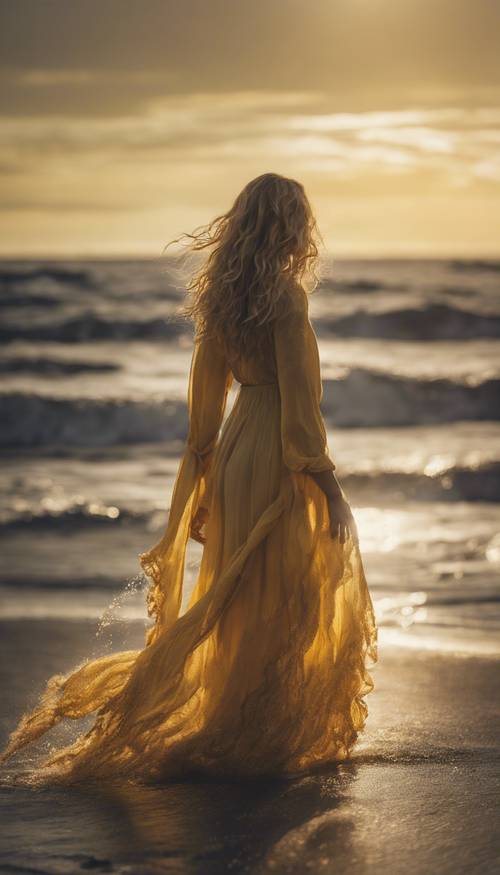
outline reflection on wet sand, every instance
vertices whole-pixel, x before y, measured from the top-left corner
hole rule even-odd
[[[331,861],[340,847],[348,854],[354,823],[343,806],[350,785],[356,778],[356,766],[352,763],[332,767],[328,772],[290,780],[260,781],[245,784],[187,780],[164,787],[117,785],[106,790],[87,788],[84,802],[94,810],[96,824],[108,823],[113,835],[112,856],[115,862],[136,864],[143,871],[169,872],[173,871],[215,873],[226,871],[253,871],[259,864],[272,869],[301,858],[307,844],[307,861],[313,859],[316,845]],[[173,866],[175,859],[181,868]]]
[[[384,646],[374,673],[376,683],[369,722],[352,759],[315,774],[283,780],[223,783],[196,777],[159,786],[122,784],[65,788],[31,787],[17,783],[15,764],[0,781],[0,821],[3,828],[0,871],[60,875],[83,875],[89,871],[119,875],[223,875],[227,873],[313,875],[418,875],[435,871],[438,859],[440,872],[474,875],[492,871],[497,830],[498,710],[491,692],[500,682],[499,660]],[[25,701],[27,691],[6,688],[3,700],[8,715]],[[14,672],[8,660],[0,660],[0,671]],[[52,655],[46,638],[47,651],[52,661],[60,652],[60,642]],[[12,652],[12,642],[7,634],[2,645]],[[42,676],[48,667],[42,663],[38,669]]]

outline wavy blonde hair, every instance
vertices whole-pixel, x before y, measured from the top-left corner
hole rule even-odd
[[[197,336],[209,335],[216,338],[228,352],[251,355],[260,349],[274,321],[285,309],[289,290],[296,284],[312,288],[317,280],[315,271],[318,255],[318,243],[321,239],[311,207],[302,184],[294,180],[272,173],[265,173],[250,181],[239,194],[230,210],[189,234],[185,234],[173,242],[185,241],[192,252],[211,250],[200,268],[187,284],[188,302],[182,309],[183,315],[194,320]]]

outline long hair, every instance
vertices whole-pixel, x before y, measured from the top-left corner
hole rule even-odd
[[[197,336],[209,335],[216,338],[229,353],[252,355],[262,347],[273,323],[286,308],[289,291],[296,285],[312,287],[317,278],[314,269],[318,256],[319,233],[311,207],[303,187],[299,182],[273,173],[266,173],[250,181],[239,194],[230,210],[209,223],[174,241],[185,240],[192,253],[208,249],[209,255],[187,284],[188,300],[181,313],[194,321]]]

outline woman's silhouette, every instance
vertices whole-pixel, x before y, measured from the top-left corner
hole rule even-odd
[[[291,774],[348,756],[366,719],[364,696],[373,688],[366,661],[376,659],[376,628],[350,508],[333,473],[320,406],[322,388],[316,339],[308,317],[308,297],[302,285],[317,256],[315,221],[302,185],[295,181],[270,172],[253,180],[242,190],[229,212],[189,237],[193,249],[211,252],[190,285],[191,300],[186,312],[195,320],[196,334],[189,384],[189,435],[176,480],[166,531],[160,542],[140,559],[152,581],[147,602],[154,621],[143,650],[123,652],[88,662],[67,677],[52,677],[36,710],[25,716],[11,737],[5,759],[65,717],[78,718],[97,711],[95,725],[70,746],[51,755],[41,774],[71,780],[110,776],[158,779],[195,770],[220,775]],[[180,615],[186,546],[190,535],[205,544],[200,570],[187,610]],[[240,383],[235,402],[219,436],[231,381]]]

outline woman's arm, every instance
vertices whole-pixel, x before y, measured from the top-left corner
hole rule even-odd
[[[233,378],[228,363],[220,345],[211,338],[203,336],[195,341],[191,366],[188,398],[189,408],[189,421],[188,446],[198,458],[202,474],[197,504],[193,509],[190,533],[192,538],[205,544],[204,527],[208,519],[207,492],[207,480],[215,447],[225,410],[228,392]]]
[[[342,497],[342,490],[334,473],[333,470],[323,470],[325,471],[313,472],[308,472],[320,488],[325,494],[328,500],[335,500]]]
[[[331,535],[344,544],[349,534],[357,542],[357,531],[351,511],[334,474],[335,465],[329,457],[326,431],[320,407],[322,388],[317,340],[308,318],[308,304],[305,292],[299,290],[288,313],[276,323],[274,332],[276,361],[281,399],[281,426],[284,463],[292,470],[311,476],[326,495],[329,511]]]
[[[309,476],[313,478],[325,495],[328,503],[330,523],[330,532],[333,538],[338,537],[341,544],[346,542],[348,535],[350,535],[354,543],[358,544],[358,534],[356,524],[349,505],[344,497],[339,483],[332,469],[318,472],[309,472]]]

